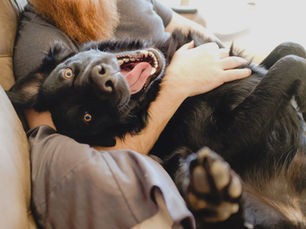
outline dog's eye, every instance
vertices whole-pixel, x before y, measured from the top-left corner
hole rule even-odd
[[[84,122],[88,123],[92,121],[92,115],[87,112],[86,111],[83,117]]]
[[[73,78],[74,75],[72,69],[70,68],[66,68],[63,73],[63,77],[67,79],[69,79]]]

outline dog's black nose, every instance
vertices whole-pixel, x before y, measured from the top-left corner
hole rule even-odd
[[[115,86],[117,82],[116,78],[110,66],[100,64],[93,67],[91,77],[96,86],[102,91],[106,93],[112,93],[115,88]]]

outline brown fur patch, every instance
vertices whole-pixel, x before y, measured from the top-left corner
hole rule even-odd
[[[110,38],[113,34],[115,29],[119,22],[119,15],[117,9],[117,0],[80,0],[82,1],[74,0],[29,0],[29,1],[37,12],[45,18],[53,23],[68,35],[71,39],[79,44],[93,40],[95,41]]]

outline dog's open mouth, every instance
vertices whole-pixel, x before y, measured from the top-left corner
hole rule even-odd
[[[119,53],[121,54],[117,55],[118,63],[120,66],[120,72],[124,75],[128,82],[131,94],[135,94],[142,90],[142,89],[147,87],[152,80],[162,72],[163,64],[161,58],[161,54],[157,50],[153,49],[148,49],[146,50],[140,50],[129,52]]]

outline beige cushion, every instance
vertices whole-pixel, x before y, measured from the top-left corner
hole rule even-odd
[[[30,210],[30,196],[31,192],[30,187],[30,168],[29,145],[25,133],[22,128],[22,126],[8,98],[2,88],[0,86],[0,165],[0,182],[1,186],[0,197],[0,228],[15,229],[26,229],[35,228],[34,225]]]
[[[12,58],[10,57],[4,56],[0,56],[0,70],[1,68],[0,75],[0,85],[6,90],[7,90],[12,86],[14,82],[14,78],[12,68]]]
[[[12,67],[12,55],[17,24],[18,11],[17,8],[22,8],[26,4],[26,0],[20,0],[16,1],[13,5],[10,0],[1,0],[0,3],[0,70],[1,68],[0,77],[0,85],[2,85],[4,89],[8,89],[14,82]]]
[[[17,229],[32,229],[36,228],[30,209],[31,182],[30,179],[30,164],[29,145],[25,133],[12,105],[2,88],[7,89],[14,83],[12,67],[12,57],[14,41],[17,24],[18,9],[21,9],[26,4],[26,0],[19,0],[15,1],[5,0],[1,0],[0,5],[0,86],[0,112],[0,182],[1,186],[0,197],[0,228]]]

